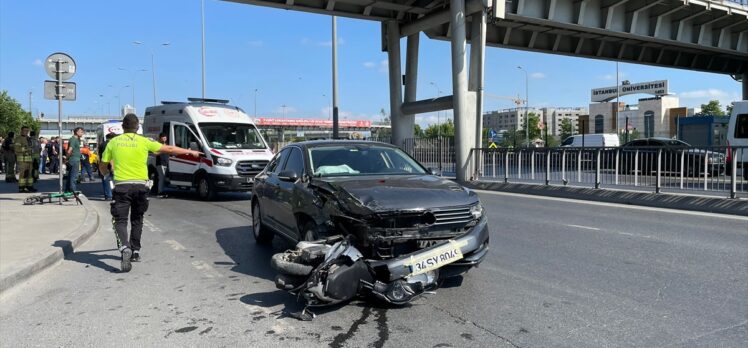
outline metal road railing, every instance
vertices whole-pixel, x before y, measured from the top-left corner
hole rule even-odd
[[[454,138],[450,137],[441,137],[437,138],[409,138],[405,140],[404,150],[423,165],[428,168],[438,169],[442,173],[446,175],[454,175],[455,171],[455,157]]]
[[[493,180],[522,183],[543,183],[547,185],[565,185],[584,186],[597,188],[606,187],[626,188],[658,192],[696,192],[714,194],[729,193],[729,197],[748,195],[748,178],[738,176],[737,162],[731,159],[748,157],[748,147],[629,147],[599,148],[590,147],[586,148],[568,148],[474,149],[471,158],[475,159],[476,152],[481,163],[475,176],[480,180]],[[748,168],[743,168],[744,173]]]

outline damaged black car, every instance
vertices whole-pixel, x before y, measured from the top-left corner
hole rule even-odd
[[[275,280],[277,287],[302,297],[309,306],[331,305],[359,298],[371,297],[393,304],[405,304],[427,291],[436,289],[445,279],[462,275],[482,261],[488,252],[489,230],[483,208],[476,193],[452,181],[439,177],[398,148],[388,144],[365,141],[312,141],[292,144],[282,149],[255,179],[252,200],[252,230],[258,244],[269,244],[276,235],[296,243],[296,248],[274,255],[271,264],[278,274]]]

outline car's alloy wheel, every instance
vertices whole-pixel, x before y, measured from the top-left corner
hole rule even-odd
[[[275,235],[263,226],[259,203],[255,203],[252,207],[252,223],[253,235],[255,239],[258,244],[269,244],[272,240]]]
[[[319,239],[318,234],[316,231],[316,225],[312,222],[308,222],[303,225],[303,230],[302,228],[303,233],[301,235],[303,241],[314,241]]]

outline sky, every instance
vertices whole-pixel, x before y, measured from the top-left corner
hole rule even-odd
[[[153,105],[154,71],[157,100],[181,101],[201,95],[201,28],[199,0],[140,0],[116,1],[72,0],[53,7],[54,2],[42,0],[0,0],[0,90],[5,90],[28,110],[31,91],[31,107],[35,116],[42,112],[48,117],[57,117],[57,102],[43,99],[43,81],[49,79],[41,63],[53,52],[65,52],[75,58],[77,73],[70,81],[78,85],[77,101],[64,102],[63,116],[118,115],[119,104],[134,104],[141,117],[145,107]],[[225,99],[258,117],[329,118],[332,93],[331,20],[329,16],[210,0],[205,0],[206,68],[206,97]],[[525,74],[516,67],[521,66],[529,73],[529,102],[531,107],[588,107],[591,89],[616,85],[616,62],[487,47],[485,91],[494,96],[525,97]],[[381,23],[338,17],[338,63],[340,116],[346,119],[381,120],[380,109],[389,114],[389,100],[386,52],[381,51]],[[681,106],[698,107],[712,99],[718,99],[723,107],[740,98],[740,84],[725,75],[623,63],[619,67],[619,80],[629,80],[633,83],[669,79],[670,92],[679,96]],[[451,94],[450,47],[448,42],[432,40],[422,34],[418,78],[418,100]],[[488,111],[514,107],[509,99],[486,98],[484,109]],[[450,112],[417,115],[417,122],[424,127],[450,116]],[[626,103],[635,104],[642,94],[620,98]]]

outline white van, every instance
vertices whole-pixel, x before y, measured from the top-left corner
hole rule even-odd
[[[618,135],[614,133],[601,133],[597,134],[579,134],[568,137],[561,144],[562,147],[616,147],[620,146],[620,143]]]
[[[97,126],[96,135],[96,142],[99,147],[105,140],[105,135],[112,133],[118,135],[125,133],[122,127],[122,120],[109,120],[104,122]],[[143,129],[141,124],[138,129],[137,134],[143,134]]]
[[[228,100],[188,98],[189,102],[164,102],[158,106],[148,107],[145,112],[144,120],[145,136],[156,140],[161,132],[168,135],[168,144],[200,151],[204,153],[205,157],[195,158],[186,155],[169,157],[168,170],[165,178],[158,177],[155,165],[157,156],[151,155],[148,160],[149,174],[157,186],[157,180],[165,180],[167,186],[183,188],[196,188],[201,199],[208,200],[212,199],[218,191],[251,192],[255,175],[262,171],[273,155],[269,147],[250,117],[237,107],[228,105]]]
[[[733,103],[732,113],[730,116],[727,134],[727,142],[730,149],[737,147],[736,159],[732,159],[731,153],[728,153],[728,171],[731,171],[732,160],[737,161],[737,174],[742,174],[744,178],[748,179],[748,101],[739,101]]]

